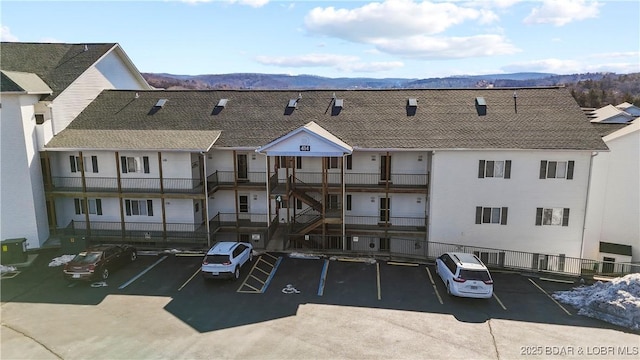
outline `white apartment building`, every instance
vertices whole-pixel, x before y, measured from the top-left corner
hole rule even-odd
[[[97,239],[119,238],[152,244],[204,247],[219,239],[249,240],[262,247],[275,239],[295,248],[432,256],[441,249],[430,244],[442,243],[499,250],[485,256],[501,263],[499,249],[560,257],[581,257],[589,179],[593,154],[608,149],[568,92],[562,88],[526,88],[518,89],[303,91],[104,91],[93,103],[45,147],[44,159],[52,177],[44,182],[56,206],[49,211],[57,229]],[[554,265],[535,257],[535,266],[564,268],[561,260]]]

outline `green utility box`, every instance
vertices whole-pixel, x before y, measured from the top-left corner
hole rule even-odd
[[[84,237],[77,237],[74,236],[70,237],[65,237],[61,239],[61,249],[64,254],[76,254],[86,249],[87,243]]]
[[[4,265],[18,264],[27,262],[28,258],[26,251],[26,238],[18,238],[14,239],[5,239],[0,242],[1,249],[0,258],[0,263]]]

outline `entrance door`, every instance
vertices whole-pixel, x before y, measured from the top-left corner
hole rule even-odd
[[[248,179],[248,169],[247,154],[237,154],[237,174],[238,180],[245,181],[249,180]]]
[[[391,156],[384,155],[380,155],[380,181],[388,181],[392,178],[390,176],[391,168]]]
[[[239,220],[250,220],[250,212],[249,199],[249,195],[239,195],[238,202],[239,206],[238,217]]]
[[[380,213],[379,220],[381,223],[385,223],[389,222],[390,218],[390,198],[380,198],[379,215]]]

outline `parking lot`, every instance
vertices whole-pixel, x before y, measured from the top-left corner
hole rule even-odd
[[[2,358],[26,358],[41,355],[53,358],[90,358],[207,357],[236,358],[364,357],[429,358],[445,355],[453,357],[508,358],[529,356],[528,350],[572,350],[600,343],[604,346],[638,346],[639,335],[606,323],[578,315],[576,309],[558,303],[550,296],[554,291],[571,289],[575,284],[525,274],[493,271],[495,296],[487,300],[449,297],[432,264],[315,257],[291,257],[284,253],[267,253],[255,256],[253,262],[244,267],[239,281],[201,279],[199,272],[202,256],[197,254],[141,254],[135,262],[114,273],[104,282],[68,284],[61,275],[62,268],[46,266],[57,253],[52,250],[40,254],[32,266],[20,269],[20,274],[2,279]],[[217,354],[207,349],[206,343],[222,346]]]

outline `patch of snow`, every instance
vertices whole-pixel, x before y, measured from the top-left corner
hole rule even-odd
[[[12,266],[10,266],[0,265],[0,274],[3,274],[17,271],[16,267]]]
[[[560,291],[551,295],[560,302],[571,305],[579,309],[578,314],[602,320],[617,325],[629,328],[633,330],[640,330],[640,273],[636,273],[613,279],[609,282],[603,282],[599,281],[589,286],[581,286],[568,291]]]
[[[293,252],[288,255],[290,258],[309,259],[320,259],[320,256],[318,255],[313,255],[301,253]]]
[[[76,255],[62,255],[62,256],[54,258],[49,264],[48,266],[51,267],[55,267],[63,265],[67,263],[73,259]]]

